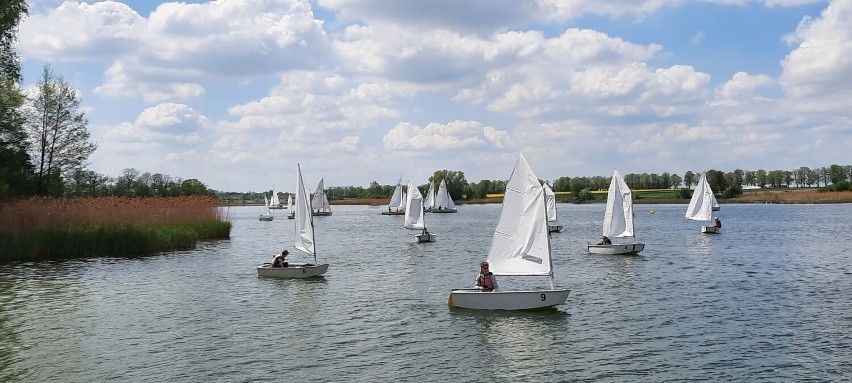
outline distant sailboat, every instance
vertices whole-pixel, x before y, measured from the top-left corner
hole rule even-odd
[[[425,214],[423,202],[423,197],[418,188],[412,182],[408,182],[408,196],[406,201],[404,225],[405,229],[412,229],[421,230],[423,231],[415,236],[418,242],[433,242],[437,239],[435,234],[428,232],[425,223]]]
[[[608,190],[607,203],[603,223],[602,234],[608,238],[630,237],[634,240],[630,243],[603,243],[587,245],[589,252],[595,254],[636,254],[644,250],[645,244],[635,242],[634,219],[633,209],[632,192],[618,171],[615,170]]]
[[[401,215],[405,214],[405,202],[406,202],[400,177],[396,186],[394,192],[388,205],[387,211],[382,211],[381,215]]]
[[[311,201],[311,206],[313,210],[313,216],[331,216],[332,213],[329,202],[325,193],[324,188],[324,180],[322,178],[313,194],[313,197]]]
[[[270,202],[267,197],[265,193],[264,194],[264,204],[266,208],[266,214],[263,214],[259,216],[259,221],[271,221],[275,218],[274,217],[271,213],[270,208]]]
[[[547,228],[546,200],[543,187],[522,154],[520,154],[506,188],[500,217],[494,233],[490,250],[486,259],[495,275],[506,276],[546,276],[550,278],[550,289],[532,290],[504,290],[500,288],[493,291],[483,292],[476,289],[455,289],[451,291],[448,300],[448,306],[475,309],[487,309],[518,310],[548,307],[565,303],[571,290],[565,289],[553,289],[553,269],[550,245],[550,235]]]
[[[288,200],[287,204],[288,212],[289,212],[287,216],[288,219],[294,219],[295,217],[294,206],[293,195],[292,193],[288,193]]]
[[[258,276],[263,277],[292,278],[304,278],[323,275],[327,271],[329,264],[318,264],[316,251],[314,230],[312,217],[313,217],[307,190],[304,185],[301,172],[300,165],[297,165],[297,187],[294,210],[295,210],[295,247],[314,258],[314,263],[290,263],[285,267],[274,267],[268,262],[257,267]]]
[[[545,193],[546,199],[547,210],[548,230],[550,232],[561,232],[563,225],[556,224],[557,218],[556,201],[555,194],[546,182],[543,185]]]
[[[423,204],[424,206],[424,210],[427,212],[431,212],[431,211],[435,205],[435,197],[434,182],[430,182],[428,191]]]
[[[432,213],[456,213],[457,210],[453,201],[449,193],[444,179],[442,179],[439,187],[437,192],[435,196],[435,200],[433,208],[431,210]]]
[[[706,173],[702,173],[698,183],[694,191],[685,215],[685,218],[698,221],[712,221],[712,216],[713,206],[716,201],[711,188],[706,178]],[[709,225],[701,225],[701,233],[714,234],[721,233],[721,227]]]
[[[279,200],[278,193],[274,185],[273,184],[272,192],[272,196],[271,194],[269,205],[270,209],[286,209],[286,206],[282,205]]]

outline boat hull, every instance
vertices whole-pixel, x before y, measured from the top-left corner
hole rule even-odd
[[[295,219],[295,214],[289,214],[287,217],[287,219]]]
[[[592,244],[588,245],[588,252],[594,254],[605,254],[609,255],[628,254],[636,254],[644,250],[645,244],[641,243],[631,243],[627,244],[616,244],[604,245]]]
[[[561,232],[563,228],[563,225],[549,224],[548,225],[548,231],[551,232]]]
[[[273,221],[274,217],[274,216],[269,215],[271,216],[261,216],[259,217],[259,221]]]
[[[434,208],[429,210],[426,212],[437,213],[457,213],[457,209],[449,209],[451,208],[443,209],[434,209]]]
[[[269,209],[276,210],[280,210],[287,209],[287,206],[270,206]]]
[[[328,268],[328,264],[313,265],[305,264],[292,264],[287,267],[277,267],[273,268],[270,264],[265,264],[257,267],[258,276],[261,277],[288,278],[306,278],[324,275]]]
[[[451,308],[460,308],[490,310],[523,310],[543,308],[563,304],[565,303],[571,290],[566,289],[544,290],[509,291],[482,292],[476,289],[455,289],[450,292],[447,305]]]
[[[432,233],[422,234],[423,233],[415,235],[415,237],[417,240],[417,242],[433,242],[437,239],[437,235]]]
[[[721,228],[713,226],[702,226],[701,228],[701,232],[707,234],[720,234],[721,232]]]
[[[313,212],[312,215],[315,216],[331,216],[332,214],[332,212],[330,211],[324,211],[319,212]]]
[[[384,211],[380,213],[382,214],[380,215],[405,215],[405,211]]]

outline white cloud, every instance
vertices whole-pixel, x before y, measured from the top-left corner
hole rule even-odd
[[[508,132],[498,130],[474,121],[455,121],[445,124],[431,123],[422,128],[414,124],[408,123],[399,123],[384,136],[383,141],[385,148],[392,149],[410,149],[426,151],[435,150],[442,151],[460,149],[485,149],[489,148],[504,149],[510,146]]]
[[[784,71],[780,78],[780,83],[788,97],[797,101],[793,106],[806,111],[839,113],[848,116],[851,111],[848,100],[852,99],[852,25],[848,21],[852,19],[852,2],[840,0],[831,2],[818,18],[813,19],[808,17],[802,21],[795,32],[787,37],[787,42],[799,44],[782,62]]]

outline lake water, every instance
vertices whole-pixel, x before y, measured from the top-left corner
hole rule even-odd
[[[333,217],[315,217],[319,260],[332,264],[325,278],[310,280],[281,280],[258,278],[254,267],[289,247],[292,261],[308,259],[292,249],[293,221],[285,219],[286,211],[276,211],[273,222],[259,222],[260,207],[229,208],[233,224],[232,239],[200,244],[197,249],[145,257],[0,264],[0,382],[83,382],[106,381],[148,382],[385,381],[461,382],[568,381],[839,381],[852,379],[852,205],[722,205],[723,235],[699,234],[700,223],[683,219],[686,205],[636,205],[637,238],[648,245],[640,256],[604,256],[587,254],[586,241],[598,241],[604,206],[559,204],[559,217],[566,230],[552,237],[556,286],[572,289],[567,303],[553,310],[526,312],[451,310],[445,305],[450,288],[472,287],[480,260],[486,256],[500,205],[461,205],[457,214],[427,214],[427,224],[439,237],[437,243],[414,244],[413,232],[401,228],[402,216],[380,216],[381,207],[335,206]],[[499,286],[548,286],[547,278],[517,281],[502,276]]]

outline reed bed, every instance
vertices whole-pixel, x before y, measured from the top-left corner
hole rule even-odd
[[[229,238],[231,223],[218,212],[219,200],[213,197],[190,196],[171,198],[137,198],[115,197],[58,199],[54,198],[34,198],[0,204],[0,260],[23,260],[50,259],[95,256],[127,256],[146,255],[163,251],[191,248],[200,240]]]

